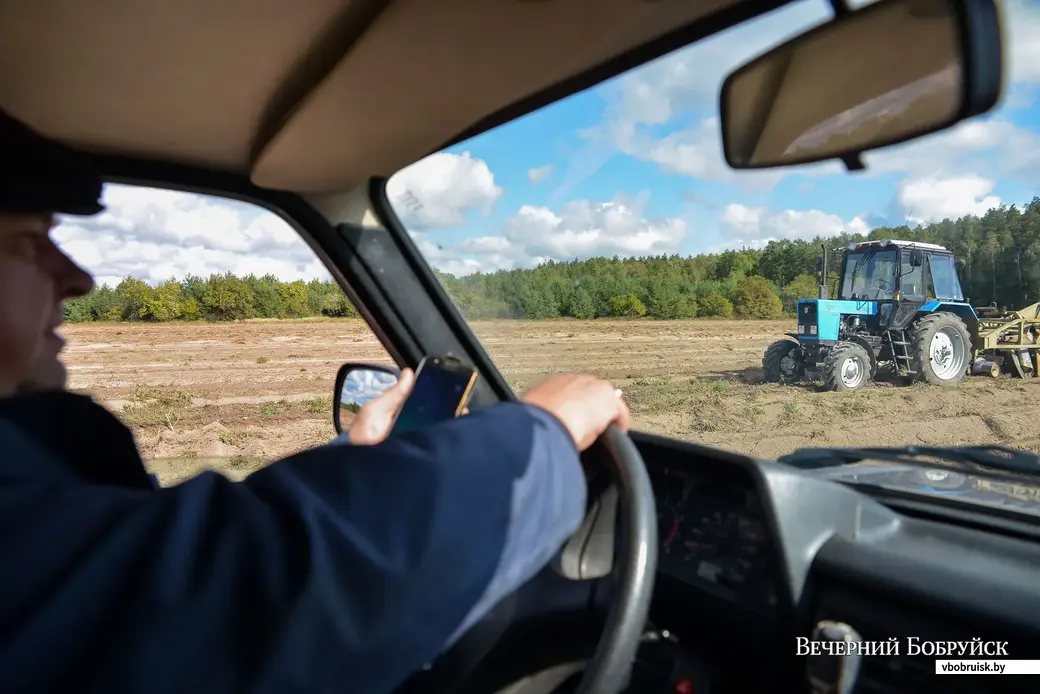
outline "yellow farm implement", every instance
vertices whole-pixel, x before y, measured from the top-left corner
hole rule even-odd
[[[1040,302],[1022,309],[1013,311],[1002,311],[993,306],[977,308],[978,324],[972,339],[975,355],[972,372],[977,375],[998,376],[1002,368],[1012,375],[1026,379],[1036,377],[1038,352],[1040,348]]]

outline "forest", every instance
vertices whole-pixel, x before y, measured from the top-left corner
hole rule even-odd
[[[942,244],[965,262],[959,271],[965,295],[973,304],[1021,307],[1040,300],[1040,196],[1024,207],[1002,206],[982,214],[925,225],[875,228],[868,236],[848,234],[805,240],[776,240],[763,247],[687,257],[598,258],[546,263],[537,267],[458,277],[437,272],[449,295],[468,319],[634,318],[665,319],[716,317],[772,318],[793,312],[797,299],[817,296],[817,258],[824,243],[830,251],[829,294],[834,297],[841,249],[855,241],[890,238]],[[153,286],[136,277],[125,277],[116,287],[98,286],[90,294],[64,303],[67,322],[276,319],[357,316],[356,310],[333,281],[284,282],[271,275],[238,277],[226,274],[169,280]]]

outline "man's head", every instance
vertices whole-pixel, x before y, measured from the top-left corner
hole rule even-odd
[[[90,275],[70,260],[49,238],[55,214],[90,215],[104,210],[99,203],[103,181],[86,156],[41,136],[0,110],[0,150],[4,165],[0,170],[0,337],[0,397],[24,390],[60,389],[65,387],[65,369],[58,357],[64,341],[54,332],[63,319],[62,301],[89,293],[93,283]]]

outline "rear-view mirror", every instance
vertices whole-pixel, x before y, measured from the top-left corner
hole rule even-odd
[[[348,429],[354,417],[363,405],[396,384],[401,371],[396,367],[362,363],[347,363],[340,367],[335,383],[333,397],[333,421],[337,434]]]
[[[724,82],[719,102],[724,154],[728,165],[739,170],[778,167],[842,158],[850,168],[862,168],[858,155],[862,152],[910,140],[949,127],[964,119],[990,111],[998,102],[1003,88],[1003,48],[999,15],[994,0],[882,0],[859,10],[852,11],[777,47],[731,73]]]

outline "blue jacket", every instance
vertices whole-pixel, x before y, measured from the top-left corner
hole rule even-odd
[[[517,403],[501,404],[434,427],[405,434],[375,446],[322,446],[277,462],[237,483],[209,471],[174,487],[157,488],[146,473],[129,431],[111,414],[82,395],[51,393],[0,400],[0,675],[0,692],[271,692],[386,693],[398,686],[510,593],[539,571],[580,523],[585,510],[586,490],[577,450],[560,422],[541,409]]]

